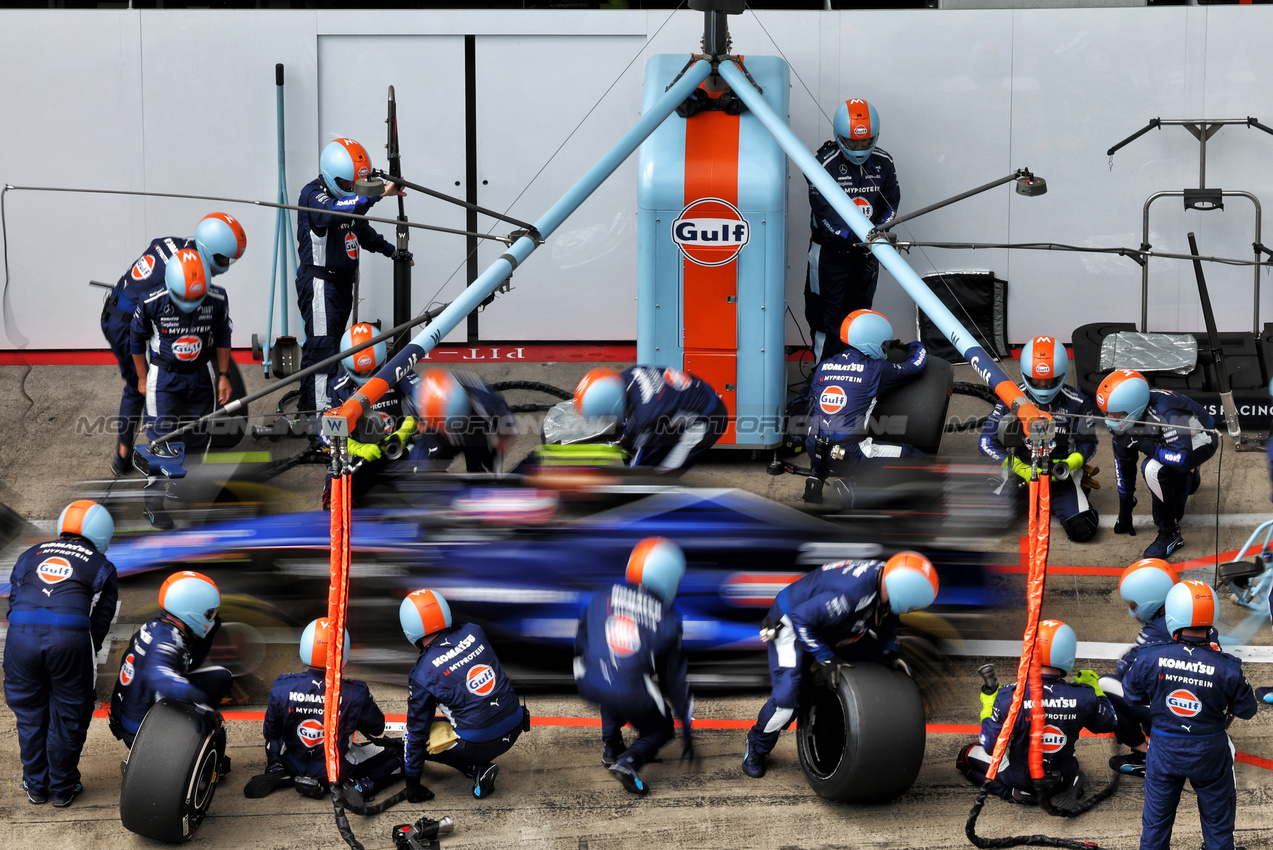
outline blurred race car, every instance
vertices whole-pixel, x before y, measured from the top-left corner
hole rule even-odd
[[[757,626],[778,590],[812,568],[842,559],[884,557],[901,548],[921,548],[937,566],[942,582],[934,613],[995,605],[982,553],[953,545],[883,544],[869,526],[838,524],[736,489],[699,489],[640,483],[560,491],[445,476],[434,480],[411,497],[412,506],[354,510],[349,615],[353,662],[405,672],[417,655],[401,634],[397,614],[401,597],[423,585],[443,592],[458,621],[480,622],[520,681],[567,681],[578,614],[591,595],[622,577],[631,548],[652,534],[672,539],[684,549],[689,567],[678,597],[696,681],[725,684],[764,681],[765,663]],[[157,585],[172,569],[195,569],[212,577],[223,590],[223,619],[246,621],[240,628],[227,627],[240,655],[264,652],[256,644],[269,625],[296,627],[327,611],[331,517],[324,511],[243,518],[117,542],[109,550],[124,588],[142,581]],[[121,622],[139,622],[135,612],[123,611]]]

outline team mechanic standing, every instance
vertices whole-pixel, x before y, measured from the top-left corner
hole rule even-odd
[[[78,765],[92,715],[96,680],[96,653],[100,651],[114,616],[118,594],[115,566],[105,557],[115,526],[108,511],[94,501],[79,500],[66,507],[58,519],[59,539],[34,546],[22,554],[13,566],[3,664],[5,700],[15,714],[23,772],[23,786],[31,804],[44,804],[52,793],[54,807],[67,807],[82,790]]]
[[[1020,357],[1022,380],[1019,386],[1041,411],[1054,415],[1056,434],[1054,447],[1047,462],[1054,468],[1063,463],[1062,478],[1053,473],[1050,477],[1051,513],[1061,524],[1071,542],[1086,542],[1096,534],[1099,516],[1088,500],[1084,468],[1096,452],[1098,445],[1094,424],[1100,413],[1088,397],[1065,384],[1069,359],[1065,346],[1052,336],[1036,336],[1023,347]],[[1014,448],[1007,448],[999,431],[1002,419],[1008,412],[1008,406],[1000,400],[985,422],[978,444],[981,453],[1003,465],[1005,480],[1016,481],[1013,475],[1028,483],[1032,472],[1030,453],[1023,442]],[[1044,468],[1039,474],[1049,474]]]
[[[1236,803],[1233,744],[1226,731],[1232,718],[1252,719],[1257,711],[1257,702],[1238,659],[1221,651],[1208,637],[1215,620],[1216,598],[1209,584],[1189,578],[1171,587],[1165,602],[1165,624],[1174,641],[1144,647],[1123,682],[1127,701],[1148,705],[1151,718],[1151,742],[1147,755],[1140,850],[1169,850],[1175,815],[1185,780],[1189,780],[1196,794],[1205,850],[1233,850]]]
[[[130,342],[134,367],[140,376],[137,389],[146,400],[145,421],[149,438],[153,441],[186,421],[201,418],[229,401],[232,391],[229,375],[232,328],[225,289],[210,283],[209,265],[197,249],[182,249],[170,259],[165,271],[165,287],[155,289],[138,304],[130,328]],[[154,475],[147,482],[144,494],[145,515],[155,528],[170,529],[175,524],[164,508],[166,489]],[[205,427],[184,432],[177,438],[184,446],[187,459],[206,450],[210,437]]]
[[[164,280],[168,262],[179,250],[195,247],[205,258],[214,277],[225,272],[245,252],[246,236],[240,223],[228,214],[218,212],[207,215],[198,223],[193,237],[160,237],[152,240],[147,249],[119,279],[107,297],[101,317],[101,329],[117,361],[124,384],[117,423],[118,443],[111,467],[112,474],[121,475],[128,471],[136,428],[140,422],[145,400],[138,387],[139,378],[131,352],[129,331],[136,306]]]
[[[295,282],[298,307],[302,316],[306,338],[302,348],[302,369],[335,355],[338,342],[353,309],[354,285],[358,275],[360,246],[392,258],[396,248],[364,220],[330,214],[336,212],[363,215],[381,198],[360,196],[353,189],[354,180],[370,176],[371,161],[362,145],[351,139],[343,138],[330,142],[320,154],[320,176],[303,187],[298,199],[297,246],[300,259]],[[327,411],[331,405],[328,388],[337,372],[336,363],[302,382],[299,411]],[[406,195],[395,183],[387,182],[382,197]]]
[[[805,289],[805,316],[812,332],[814,360],[820,363],[844,349],[838,336],[844,318],[854,311],[872,307],[878,276],[879,261],[864,247],[854,247],[859,238],[816,187],[810,182],[811,233]],[[838,106],[833,121],[835,139],[825,142],[817,153],[818,162],[876,228],[895,218],[901,195],[892,155],[876,147],[881,125],[876,108],[862,99],[849,99]]]

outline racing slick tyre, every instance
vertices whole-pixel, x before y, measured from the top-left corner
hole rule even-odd
[[[929,455],[937,454],[945,428],[948,408],[953,384],[953,366],[947,361],[930,355],[919,378],[880,397],[870,416],[884,427],[878,439],[906,443]],[[894,422],[902,422],[905,431],[892,427]],[[890,353],[890,360],[901,356]]]
[[[824,672],[817,673],[805,698],[798,718],[797,743],[799,759],[809,785],[822,798],[841,802],[876,803],[889,801],[908,791],[921,769],[926,741],[925,718],[919,689],[909,676],[877,663],[840,664],[835,684]]]
[[[199,718],[197,709],[190,705],[162,700],[151,707],[140,725],[126,763],[120,795],[120,816],[124,828],[145,837],[171,843],[185,842],[191,838],[207,814],[219,780],[221,761],[224,755],[225,736],[205,719]]]

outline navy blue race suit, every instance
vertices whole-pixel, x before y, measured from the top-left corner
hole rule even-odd
[[[232,332],[226,292],[220,285],[208,284],[206,298],[192,312],[186,313],[173,304],[164,286],[153,290],[137,305],[130,328],[131,355],[145,355],[148,364],[144,419],[148,437],[153,440],[171,431],[181,424],[210,414],[216,407],[221,358],[228,364]],[[175,439],[185,445],[186,457],[192,460],[206,450],[210,437],[205,427],[186,432]],[[162,508],[164,490],[153,476],[147,484],[145,501],[148,511]]]
[[[1165,850],[1169,847],[1176,811],[1185,779],[1189,780],[1196,794],[1205,846],[1211,850],[1232,850],[1237,793],[1233,769],[1233,745],[1226,731],[1232,716],[1250,720],[1257,712],[1257,702],[1238,659],[1205,642],[1182,640],[1143,648],[1123,681],[1127,701],[1148,705],[1151,721],[1151,739],[1146,758],[1145,793],[1140,850]]]
[[[517,435],[517,422],[502,395],[487,385],[475,373],[453,369],[450,374],[464,389],[469,396],[470,412],[465,421],[450,421],[445,433],[429,428],[424,428],[412,445],[409,460],[417,472],[444,471],[451,460],[463,452],[467,472],[503,473],[504,449]]]
[[[164,285],[167,262],[180,250],[197,247],[193,239],[184,237],[160,237],[152,241],[144,253],[118,280],[107,296],[101,317],[101,330],[117,362],[124,384],[117,423],[119,445],[131,450],[144,407],[145,399],[138,389],[139,379],[132,357],[130,337],[130,327],[135,310],[140,301],[157,287]]]
[[[845,317],[855,310],[871,308],[877,283],[879,263],[867,249],[853,246],[860,239],[810,181],[809,192],[811,237],[805,286],[805,316],[812,334],[815,361],[822,362],[845,348],[840,339],[840,328]],[[876,228],[896,217],[900,199],[900,189],[892,156],[877,146],[863,165],[853,164],[833,141],[827,141],[817,152],[818,161]]]
[[[810,654],[818,664],[833,663],[836,659],[883,662],[896,655],[899,620],[878,597],[884,560],[850,560],[825,565],[787,586],[776,596],[766,620],[778,624],[777,635],[767,644],[772,690],[747,738],[752,753],[767,755],[777,743],[779,733],[790,725],[799,706],[801,683]]]
[[[100,651],[115,613],[118,594],[115,566],[85,539],[69,536],[30,548],[19,557],[11,573],[7,631],[3,662],[5,700],[15,714],[24,780],[30,792],[51,792],[55,797],[68,798],[80,780],[79,761],[93,711],[96,679],[96,653]]]
[[[715,390],[702,379],[674,369],[636,365],[621,373],[626,387],[626,417],[621,424],[620,444],[630,455],[629,466],[653,469],[661,472],[686,471],[725,433],[728,417],[724,406]]]
[[[276,679],[271,690],[262,729],[266,744],[266,773],[283,772],[291,776],[305,776],[327,785],[324,724],[325,670],[311,667],[307,672],[283,674]],[[363,681],[346,678],[341,682],[341,704],[338,746],[343,761],[341,779],[357,779],[365,799],[390,783],[393,775],[401,772],[401,763],[394,750],[369,744],[350,748],[355,733],[371,736],[382,736],[385,729],[385,718]]]
[[[907,444],[877,441],[870,433],[870,416],[880,395],[917,379],[926,367],[927,353],[921,342],[912,342],[907,345],[905,360],[897,364],[885,359],[873,359],[851,347],[820,363],[810,384],[810,427],[805,439],[805,447],[811,459],[812,475],[824,479],[831,472],[841,475],[850,475],[865,462],[878,459],[921,458],[923,454]],[[832,449],[838,445],[844,452],[841,459],[819,457],[816,444],[820,435],[829,439]]]
[[[1068,386],[1063,386],[1050,403],[1043,404],[1036,401],[1029,395],[1025,383],[1018,386],[1040,410],[1054,415],[1056,431],[1055,446],[1050,455],[1051,462],[1064,461],[1073,453],[1081,454],[1086,465],[1096,453],[1098,442],[1094,425],[1101,417],[1101,413],[1089,397]],[[1083,487],[1084,472],[1082,466],[1064,479],[1052,478],[1050,482],[1051,513],[1061,524],[1070,540],[1081,542],[1091,539],[1097,530],[1098,514],[1088,501],[1087,490]],[[1001,464],[1008,460],[1003,476],[1010,484],[1023,480],[1013,470],[1009,458],[1015,458],[1028,466],[1031,462],[1030,451],[1022,445],[1010,450],[1002,441],[999,432],[1000,423],[1009,408],[1000,400],[985,422],[978,444],[981,453]]]
[[[405,417],[417,417],[416,406],[420,383],[418,376],[414,371],[410,371],[399,381],[389,387],[364,416],[364,420],[375,414],[384,414],[389,418],[392,431],[397,431],[404,422]],[[385,481],[387,472],[396,463],[383,455],[379,459],[370,461],[365,460],[351,476],[352,491],[351,496],[356,507],[371,488]],[[333,406],[339,406],[359,392],[362,386],[346,372],[336,379],[329,389],[329,395]],[[330,473],[326,479],[322,500],[325,508],[329,502],[331,479]],[[403,449],[402,460],[413,448],[415,440],[411,440]],[[352,447],[358,442],[351,436],[349,441]]]
[[[408,677],[408,713],[404,761],[408,784],[418,783],[425,761],[436,761],[454,768],[471,777],[475,769],[484,767],[511,748],[521,733],[524,711],[483,630],[477,625],[463,624],[436,634],[424,648]],[[444,719],[450,723],[459,739],[448,749],[436,754],[426,753],[432,723]],[[443,717],[435,717],[435,711],[440,711]]]
[[[1114,730],[1117,722],[1112,704],[1089,685],[1065,680],[1063,676],[1044,674],[1043,680],[1045,723],[1042,745],[1044,771],[1060,773],[1062,791],[1074,788],[1079,772],[1079,763],[1073,752],[1082,729],[1102,734]],[[1007,800],[1017,802],[1037,802],[1029,766],[1030,716],[1033,700],[1027,691],[1012,732],[1012,737],[989,791]],[[990,716],[983,720],[979,742],[964,747],[957,758],[956,766],[973,784],[980,785],[985,782],[995,746],[1007,717],[1014,692],[1021,683],[1014,683],[998,689]]]
[[[111,695],[110,711],[112,731],[130,747],[141,723],[151,706],[162,698],[192,704],[211,710],[217,707],[232,683],[232,673],[220,666],[201,666],[209,650],[220,621],[206,637],[195,641],[184,625],[166,615],[149,620],[133,635],[122,657],[120,670]]]
[[[327,213],[302,210],[297,212],[297,245],[299,261],[295,283],[297,302],[304,324],[305,340],[302,347],[301,369],[335,355],[339,350],[339,341],[348,323],[353,305],[354,284],[358,274],[360,247],[391,257],[396,249],[366,221]],[[357,196],[338,198],[330,194],[321,176],[302,187],[297,206],[315,209],[364,215],[382,198]],[[329,396],[329,386],[340,365],[333,365],[302,382],[298,410],[324,412],[332,407]]]
[[[692,699],[687,680],[687,657],[682,648],[682,618],[678,611],[641,586],[622,582],[614,584],[607,593],[595,595],[581,616],[576,637],[575,678],[582,698],[600,706],[604,750],[611,758],[626,758],[635,770],[654,759],[660,748],[674,737],[673,711],[682,722],[685,740],[692,738]],[[624,745],[622,729],[629,722],[639,735],[629,748]]]
[[[1151,390],[1150,400],[1141,419],[1153,424],[1131,426],[1127,433],[1113,435],[1111,441],[1114,454],[1118,493],[1121,505],[1134,499],[1136,483],[1136,463],[1140,453],[1147,453],[1141,469],[1151,494],[1153,522],[1162,531],[1177,530],[1185,511],[1187,500],[1200,486],[1199,467],[1213,456],[1218,447],[1216,435],[1197,429],[1214,428],[1214,418],[1197,402],[1183,395],[1163,390]]]

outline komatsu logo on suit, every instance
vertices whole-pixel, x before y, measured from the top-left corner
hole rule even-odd
[[[728,202],[717,198],[707,198],[694,201],[685,207],[672,225],[671,231],[673,240],[679,247],[683,255],[691,262],[705,266],[721,266],[733,261],[750,239],[750,225],[738,209]]]
[[[471,634],[462,640],[453,648],[433,659],[432,662],[435,667],[439,667],[465,651],[476,641],[476,636]]]

